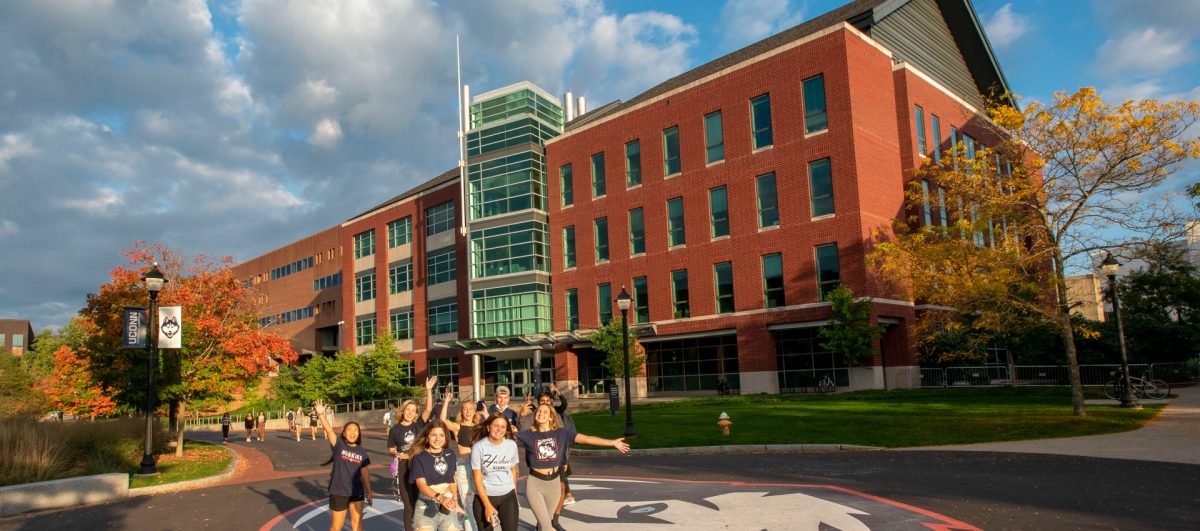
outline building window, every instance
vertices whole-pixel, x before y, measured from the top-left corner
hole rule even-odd
[[[638,277],[633,280],[634,315],[633,322],[650,322],[649,305],[648,286],[646,277]]]
[[[764,293],[764,307],[769,308],[780,307],[785,305],[784,282],[781,253],[776,253],[763,256],[762,262]]]
[[[412,234],[412,219],[410,215],[405,217],[388,223],[387,227],[388,233],[388,244],[389,248],[394,248],[411,242]]]
[[[362,302],[374,299],[376,295],[375,290],[375,273],[373,271],[357,275],[355,279],[355,298],[356,302]]]
[[[759,227],[764,228],[779,225],[779,216],[777,199],[776,178],[775,173],[769,173],[756,177],[759,221]]]
[[[471,232],[471,243],[474,278],[479,278],[528,271],[549,271],[549,240],[547,224],[539,221],[528,221],[519,223],[488,228]]]
[[[722,113],[719,111],[704,116],[704,122],[706,149],[706,163],[712,163],[725,159],[724,151]]]
[[[934,162],[940,162],[941,151],[940,146],[941,141],[940,122],[939,117],[935,114],[931,114],[932,140],[933,138],[932,155]]]
[[[688,277],[687,270],[678,270],[672,272],[672,290],[673,298],[674,318],[686,318],[690,317],[690,312],[688,282]]]
[[[733,285],[733,274],[731,262],[723,262],[714,265],[714,273],[716,292],[717,313],[729,313],[735,311]]]
[[[568,206],[573,204],[573,173],[571,164],[567,164],[560,167],[561,195],[561,200],[562,206]]]
[[[395,264],[389,266],[389,293],[394,294],[411,291],[413,286],[412,263],[409,259],[404,262]]]
[[[373,344],[375,337],[376,319],[372,317],[363,318],[361,317],[356,320],[356,346],[363,346]]]
[[[943,232],[948,223],[948,215],[946,207],[945,193],[945,189],[939,186],[937,191],[938,195],[938,202],[939,208],[940,224],[943,228]]]
[[[450,230],[454,227],[455,221],[454,201],[449,201],[426,209],[425,213],[426,235],[429,236]]]
[[[639,139],[625,144],[625,160],[627,183],[627,187],[631,187],[642,184],[641,172],[640,143]]]
[[[458,387],[459,375],[459,361],[457,356],[448,356],[439,358],[428,358],[429,366],[429,376],[438,378],[439,382],[446,382],[454,384],[451,390],[453,394],[454,388]]]
[[[710,189],[710,210],[711,230],[713,238],[728,236],[730,231],[728,214],[727,191],[726,187],[722,186],[716,188]]]
[[[932,211],[930,199],[930,186],[928,180],[922,180],[921,183],[923,220],[924,226],[932,226]]]
[[[810,134],[828,129],[824,80],[822,74],[803,81],[803,91],[805,118],[805,133]]]
[[[24,348],[24,334],[12,334],[12,348]],[[308,316],[311,317],[311,314]]]
[[[667,201],[667,206],[669,237],[669,246],[673,247],[680,245],[684,245],[686,242],[684,220],[684,209],[682,196]]]
[[[453,333],[457,331],[457,303],[452,301],[447,303],[429,303],[431,304],[428,310],[428,319],[429,335],[435,335]]]
[[[712,391],[720,388],[722,382],[730,389],[741,388],[738,361],[737,335],[730,334],[722,336],[660,341],[643,344],[646,351],[646,382],[650,392],[668,392],[705,390]]]
[[[927,144],[925,130],[924,112],[921,106],[915,106],[916,135],[918,152],[921,156],[925,156],[927,152]]]
[[[579,314],[578,295],[576,287],[567,290],[565,295],[567,316],[567,330],[577,330],[579,327]]]
[[[391,337],[395,340],[400,340],[413,339],[413,312],[409,309],[395,312],[390,315],[390,329]]]
[[[593,193],[593,197],[600,197],[606,195],[605,164],[604,153],[600,152],[591,156],[591,168]]]
[[[595,219],[594,224],[595,251],[596,255],[596,262],[609,261],[609,237],[606,217]]]
[[[611,321],[613,316],[612,309],[613,299],[611,291],[611,285],[607,283],[597,285],[598,305],[598,310],[599,326],[603,326]]]
[[[809,169],[812,217],[817,217],[836,213],[835,212],[830,159],[826,158],[809,163]]]
[[[547,202],[545,187],[545,163],[543,154],[532,151],[524,151],[509,156],[492,159],[481,163],[472,164],[467,167],[467,181],[469,188],[469,198],[466,204],[470,206],[471,219],[478,219],[531,209],[545,210]]]
[[[552,301],[549,284],[535,282],[524,284],[498,287],[478,290],[474,290],[472,296],[473,309],[472,334],[476,337],[503,337],[552,332],[554,328],[552,321]]]
[[[820,300],[825,301],[829,293],[838,287],[840,283],[840,270],[838,250],[836,244],[824,244],[816,247],[816,252],[817,268]]]
[[[680,173],[681,167],[678,127],[672,127],[663,131],[664,159],[664,172],[665,176],[671,176]]]
[[[427,256],[427,270],[426,274],[430,285],[451,281],[456,279],[456,253],[454,247],[447,247],[447,248],[430,252]]]
[[[571,226],[564,228],[563,233],[564,261],[564,270],[576,267],[575,231],[575,226]]]
[[[639,207],[629,211],[630,243],[630,251],[631,255],[641,254],[645,252],[644,223],[643,209]]]
[[[318,291],[341,284],[341,272],[314,280],[314,291]]]
[[[773,144],[773,135],[771,119],[770,101],[769,94],[765,94],[751,100],[752,140],[753,148],[757,149],[769,146]]]
[[[374,230],[372,229],[367,231],[354,235],[353,243],[354,249],[354,258],[361,258],[372,255],[375,251]]]

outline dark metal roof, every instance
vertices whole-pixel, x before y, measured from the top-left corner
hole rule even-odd
[[[880,18],[902,7],[910,0],[856,0],[833,10],[669,79],[626,101],[615,101],[575,118],[566,125],[566,132],[609,114],[615,113],[708,76],[719,71],[798,40],[842,22],[846,22],[869,34],[871,25],[877,21],[874,11],[880,9]],[[981,94],[988,95],[995,91],[994,86],[998,86],[1004,91],[1009,90],[1006,82],[969,0],[936,0],[980,88]]]
[[[346,220],[348,222],[369,214],[376,211],[433,188],[448,182],[453,181],[459,178],[459,168],[456,167],[443,173],[432,179],[375,206]]]

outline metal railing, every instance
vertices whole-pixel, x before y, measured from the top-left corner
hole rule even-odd
[[[1006,386],[1014,384],[1018,386],[1069,386],[1069,368],[1064,365],[1015,365],[1012,370],[1015,374],[1015,381],[1006,365],[981,365],[943,368],[920,368],[921,387],[955,387]],[[1149,364],[1130,364],[1130,375],[1164,380],[1171,384],[1195,383],[1200,380],[1200,375],[1195,368],[1189,369],[1187,362]],[[1120,364],[1080,365],[1080,379],[1083,386],[1101,386],[1112,379],[1121,368]]]
[[[411,397],[397,397],[395,398],[369,400],[335,404],[330,404],[336,414],[364,411],[380,410],[397,406]],[[214,416],[190,417],[185,419],[185,428],[197,427],[209,425],[220,425],[221,415]],[[288,409],[266,410],[267,421],[286,418]],[[231,415],[231,421],[236,429],[244,419],[245,412]],[[303,407],[303,419],[307,419],[313,405],[309,404]],[[258,411],[254,411],[253,416],[257,418]]]

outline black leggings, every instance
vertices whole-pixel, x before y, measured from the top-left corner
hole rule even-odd
[[[230,430],[230,426],[224,425],[222,427],[223,438],[227,439]]]
[[[417,495],[417,489],[415,484],[409,482],[409,460],[398,460],[397,473],[400,483],[399,494],[402,500],[404,507],[404,527],[405,531],[414,531],[414,526],[413,521],[415,513],[415,503]]]
[[[519,506],[515,489],[504,495],[498,496],[488,496],[490,503],[497,510],[500,522],[500,528],[504,531],[516,531],[519,518]],[[485,518],[485,507],[477,494],[473,504],[473,514],[479,531],[489,531],[495,529]]]

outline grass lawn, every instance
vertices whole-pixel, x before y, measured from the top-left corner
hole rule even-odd
[[[989,388],[985,389],[924,389],[850,392],[831,395],[751,395],[693,398],[675,402],[634,406],[633,418],[637,436],[629,441],[634,448],[647,448],[760,444],[849,444],[896,448],[903,447],[1079,436],[1126,431],[1138,428],[1160,412],[1162,405],[1148,405],[1142,410],[1123,410],[1113,405],[1087,405],[1087,417],[1073,417],[1068,388]],[[580,432],[607,438],[619,437],[625,426],[624,409],[613,418],[608,412],[582,412],[572,415]],[[723,437],[716,423],[721,412],[728,413],[733,423],[731,436]]]
[[[157,467],[161,474],[151,477],[130,477],[130,488],[144,487],[176,482],[203,478],[221,473],[229,464],[233,454],[222,446],[196,441],[187,440],[183,457],[176,457],[173,452],[159,456]],[[136,469],[129,472],[135,473]]]

